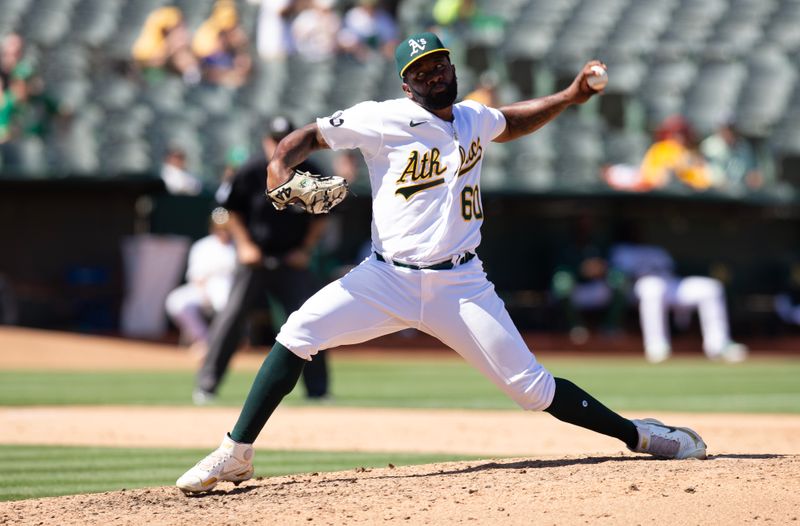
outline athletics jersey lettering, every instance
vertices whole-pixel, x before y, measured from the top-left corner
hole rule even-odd
[[[444,178],[439,179],[416,185],[409,186],[398,188],[395,192],[396,195],[402,195],[407,201],[412,196],[417,193],[440,185],[444,183]]]
[[[480,137],[470,143],[468,152],[463,147],[459,146],[459,151],[461,158],[461,162],[458,174],[460,176],[465,174],[472,170],[482,158],[483,149],[480,142]]]
[[[409,183],[420,183],[398,188],[395,192],[396,195],[401,195],[408,199],[417,192],[437,186],[443,183],[445,179],[441,178],[434,180],[429,180],[442,175],[447,172],[447,167],[442,164],[440,158],[441,154],[439,148],[433,148],[422,155],[416,150],[412,151],[407,161],[406,166],[400,177],[396,182],[397,185],[405,185]]]
[[[440,159],[441,154],[439,148],[435,148],[423,154],[421,158],[417,150],[412,151],[409,157],[405,168],[396,184],[405,184],[410,181],[415,182],[422,179],[426,179],[443,174],[447,171],[447,167],[442,165]]]

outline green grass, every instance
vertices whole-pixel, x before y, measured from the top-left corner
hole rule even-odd
[[[0,446],[0,501],[14,500],[168,485],[174,484],[177,477],[206,454],[209,450],[175,449],[141,449],[86,447]],[[347,470],[359,467],[386,467],[390,462],[396,466],[471,459],[477,457],[426,454],[342,452],[344,453],[258,450],[255,460],[256,476],[269,476],[302,473]]]
[[[703,412],[794,413],[800,413],[800,360],[751,360],[745,364],[729,365],[710,362],[702,358],[677,360],[653,366],[642,362],[636,363],[626,360],[608,360],[600,364],[557,364],[550,368],[554,373],[568,378],[580,385],[611,407],[621,410],[653,410]]]
[[[712,363],[702,358],[678,359],[656,366],[646,364],[640,357],[623,359],[597,358],[545,359],[544,363],[556,375],[570,379],[616,410],[663,410],[680,411],[800,413],[800,359],[753,359],[743,364],[731,365]],[[516,406],[476,371],[462,361],[450,359],[390,360],[337,360],[335,355],[331,361],[335,405],[369,407],[512,409]],[[193,380],[192,372],[62,372],[0,371],[0,406],[83,404],[164,405],[189,404]],[[250,387],[255,372],[231,372],[220,389],[219,405],[240,406]],[[287,405],[305,405],[299,386],[286,400]]]
[[[636,410],[800,413],[800,359],[754,359],[736,366],[711,363],[700,357],[675,359],[657,366],[648,365],[640,358],[546,358],[542,360],[555,375],[569,378],[617,411]],[[0,501],[173,484],[176,477],[209,451],[197,450],[22,446],[0,446]],[[335,355],[331,361],[335,406],[510,409],[516,407],[500,391],[464,362],[452,359],[359,360],[351,358],[337,360]],[[127,372],[0,371],[0,406],[59,405],[70,404],[189,405],[194,375],[190,372]],[[456,456],[379,453],[337,453],[258,450],[256,472],[260,476],[384,466],[435,462],[469,458]],[[223,384],[218,404],[239,407],[249,389],[255,372],[232,372]],[[288,405],[303,405],[302,388],[298,388],[287,399]]]

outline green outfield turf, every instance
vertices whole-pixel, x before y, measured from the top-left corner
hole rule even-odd
[[[207,454],[208,450],[178,449],[144,449],[85,447],[0,446],[0,501],[170,485],[174,484],[176,478],[200,458]],[[343,453],[259,450],[255,458],[256,476],[272,476],[289,474],[347,470],[363,467],[367,468],[431,463],[476,458],[467,456],[399,453]]]
[[[600,358],[544,359],[545,364],[558,376],[569,378],[617,410],[658,410],[681,411],[800,413],[800,359],[753,359],[744,364],[732,365],[712,363],[702,358],[675,359],[655,367],[638,358]],[[440,360],[355,360],[351,358],[339,360],[331,359],[334,404],[343,406],[508,409],[516,407],[503,394],[464,362],[447,358]],[[128,404],[149,405],[189,404],[193,378],[191,372],[56,372],[0,371],[0,405]],[[235,372],[229,374],[220,391],[218,405],[240,406],[249,389],[254,373]],[[289,405],[305,404],[299,386],[287,399]]]

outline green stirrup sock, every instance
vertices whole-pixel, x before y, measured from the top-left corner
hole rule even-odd
[[[634,424],[629,420],[612,411],[572,382],[561,378],[555,378],[556,386],[554,398],[551,404],[545,411],[560,420],[610,436],[620,439],[631,449],[635,448],[638,442],[638,432]]]
[[[237,442],[252,444],[255,440],[271,415],[284,397],[291,392],[297,383],[306,362],[276,341],[257,374],[238,419],[233,429],[230,433],[230,437]]]

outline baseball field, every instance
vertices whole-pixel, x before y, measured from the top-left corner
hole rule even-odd
[[[237,487],[226,483],[210,494],[189,498],[172,486],[176,477],[216,446],[235,418],[264,352],[240,353],[215,405],[197,408],[189,402],[196,360],[176,346],[2,327],[0,339],[0,524],[688,524],[799,523],[800,513],[800,358],[757,348],[752,360],[738,366],[709,363],[698,355],[682,355],[660,366],[647,365],[639,355],[580,355],[543,351],[537,355],[556,374],[573,380],[628,417],[653,416],[698,430],[709,445],[709,460],[661,461],[628,452],[616,441],[557,421],[546,414],[523,413],[453,353],[438,349],[404,351],[361,348],[335,350],[331,358],[334,399],[324,404],[305,403],[298,388],[280,407],[257,442],[256,478]]]

